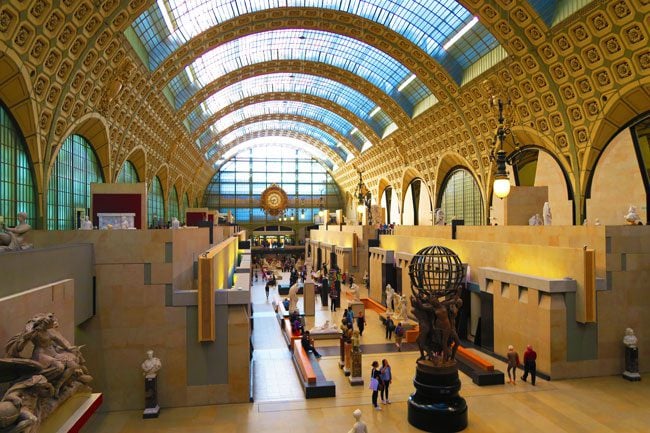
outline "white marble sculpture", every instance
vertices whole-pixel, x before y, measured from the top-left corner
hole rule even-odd
[[[310,330],[310,333],[332,333],[336,332],[336,333],[340,332],[340,329],[336,324],[332,323],[328,320],[326,320],[322,325],[318,326],[316,326]]]
[[[385,289],[386,299],[386,313],[393,313],[393,300],[395,293],[395,291],[390,284],[387,284]]]
[[[632,328],[626,328],[625,333],[625,335],[623,339],[623,343],[628,347],[629,347],[633,348],[637,346],[638,339],[637,339]]]
[[[366,425],[362,420],[361,422],[361,417],[362,413],[360,409],[356,409],[353,413],[353,417],[355,418],[355,422],[353,426],[349,431],[348,433],[368,433],[368,430]]]
[[[84,219],[81,224],[80,230],[93,230],[93,225],[88,216],[85,216]]]
[[[361,302],[360,299],[359,287],[354,283],[353,282],[349,289],[353,297],[353,302]]]
[[[129,229],[129,223],[125,215],[121,217],[120,225],[120,229]]]
[[[552,225],[552,219],[551,208],[549,203],[548,201],[544,203],[543,208],[543,225],[548,225],[548,226]]]
[[[297,283],[295,283],[295,284],[291,286],[288,293],[290,304],[288,311],[292,312],[297,310],[298,296],[298,292],[299,288]]]
[[[393,321],[404,321],[408,320],[407,309],[406,305],[407,301],[406,297],[396,293],[394,296],[395,301],[394,302],[396,306]]]
[[[535,226],[542,225],[542,219],[541,219],[539,214],[534,214],[529,220],[529,225],[531,226]]]
[[[175,217],[173,217],[171,223],[171,228],[174,229],[179,229],[180,227],[180,221]]]
[[[151,379],[156,378],[158,372],[162,367],[161,361],[156,356],[155,358],[153,350],[149,350],[145,353],[147,354],[147,359],[142,363],[141,367],[143,372],[143,376],[147,379]]]
[[[636,206],[630,205],[628,212],[624,217],[627,224],[632,225],[638,225],[641,223],[641,219],[639,215],[638,214]]]
[[[601,224],[600,220],[597,218],[596,217],[594,224],[596,226],[600,226]]]
[[[445,215],[444,211],[440,208],[435,209],[434,220],[434,225],[445,225]]]
[[[0,251],[18,251],[32,248],[32,244],[27,244],[22,236],[31,230],[31,226],[26,222],[27,218],[27,213],[23,212],[19,212],[17,215],[18,224],[12,228],[5,228],[0,231]]]

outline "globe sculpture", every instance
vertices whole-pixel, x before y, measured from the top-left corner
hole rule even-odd
[[[464,273],[460,258],[450,249],[440,246],[431,246],[420,250],[412,259],[409,266],[412,294],[410,298],[412,308],[411,313],[418,319],[419,331],[417,342],[420,352],[420,356],[417,361],[414,383],[416,390],[408,399],[408,419],[410,424],[422,430],[430,432],[457,432],[466,428],[468,420],[466,401],[458,394],[461,387],[455,356],[456,351],[460,343],[456,329],[456,318],[462,305],[460,297]]]

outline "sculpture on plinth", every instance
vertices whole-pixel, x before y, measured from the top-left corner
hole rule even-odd
[[[529,226],[538,226],[543,224],[543,222],[539,214],[534,214],[529,220]]]
[[[9,339],[5,349],[8,357],[0,359],[0,389],[7,389],[0,402],[0,431],[4,433],[35,432],[40,423],[68,398],[78,391],[90,391],[87,385],[92,379],[85,366],[85,361],[78,346],[71,345],[58,331],[58,322],[53,313],[44,313],[36,315],[28,321],[23,331]],[[29,357],[23,356],[22,351],[31,349]]]
[[[362,413],[360,409],[356,409],[353,413],[353,417],[355,418],[355,422],[353,426],[349,431],[348,433],[368,433],[367,427],[365,423],[361,421],[361,417]]]
[[[544,203],[543,208],[543,225],[548,225],[548,226],[552,225],[552,219],[551,208],[549,203],[548,201]]]
[[[0,252],[5,251],[18,251],[32,248],[32,245],[25,242],[22,236],[31,230],[31,226],[26,222],[27,218],[27,213],[23,212],[19,212],[17,215],[18,223],[14,228],[8,228],[0,227]]]
[[[434,225],[445,225],[445,214],[442,208],[438,208],[435,210],[434,217]]]
[[[461,387],[455,356],[456,351],[460,343],[456,330],[455,319],[462,305],[460,297],[463,278],[465,274],[461,261],[452,250],[438,245],[422,249],[412,258],[409,268],[412,289],[411,302],[412,308],[411,313],[418,319],[419,331],[417,341],[420,351],[420,356],[416,362],[416,372],[414,383],[416,390],[408,399],[408,420],[410,424],[422,430],[433,432],[456,432],[466,428],[468,420],[466,402],[458,393]]]
[[[290,303],[288,311],[292,312],[297,310],[298,296],[298,292],[299,288],[297,283],[296,283],[290,287],[289,292],[288,294]]]
[[[180,227],[180,221],[175,217],[173,217],[171,223],[171,228],[174,229],[179,229]]]
[[[408,321],[407,301],[406,296],[401,295],[396,293],[394,296],[395,301],[394,302],[396,306],[393,321]]]
[[[625,346],[625,370],[623,374],[624,378],[631,381],[640,381],[641,377],[639,373],[638,352],[638,348],[637,346],[638,340],[634,333],[633,329],[629,328],[626,328],[623,343]]]
[[[632,225],[642,225],[642,222],[640,217],[638,214],[636,206],[630,205],[628,212],[624,217],[625,220],[627,224]]]
[[[386,312],[387,314],[391,314],[394,312],[393,307],[393,300],[395,293],[395,291],[390,284],[389,282],[386,286],[385,290],[386,298]]]
[[[162,367],[162,363],[154,354],[153,350],[148,350],[146,353],[148,358],[141,364],[142,371],[145,378],[145,408],[143,414],[143,418],[158,418],[160,410],[157,397],[157,373]]]
[[[88,216],[85,216],[84,219],[81,224],[80,230],[93,230],[93,225]]]
[[[349,289],[353,297],[353,302],[361,302],[360,299],[359,287],[354,283],[352,283]]]

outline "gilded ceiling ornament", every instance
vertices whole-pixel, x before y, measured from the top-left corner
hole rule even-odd
[[[263,191],[260,198],[260,207],[268,214],[272,216],[278,216],[286,209],[288,202],[288,198],[286,192],[282,188],[275,184],[273,184]]]

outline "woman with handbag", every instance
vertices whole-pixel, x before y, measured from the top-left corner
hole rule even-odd
[[[383,386],[381,378],[381,373],[379,369],[379,364],[376,360],[372,362],[372,366],[370,382],[369,388],[372,390],[372,404],[375,410],[382,410],[382,408],[378,406],[377,402],[378,396],[379,391],[383,389]]]

